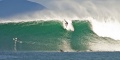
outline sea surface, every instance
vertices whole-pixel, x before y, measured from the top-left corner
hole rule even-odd
[[[0,52],[0,60],[120,60],[120,56],[119,58],[120,55],[120,52]]]

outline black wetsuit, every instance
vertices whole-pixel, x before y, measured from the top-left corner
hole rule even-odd
[[[68,24],[68,22],[66,20],[65,23],[66,27]]]

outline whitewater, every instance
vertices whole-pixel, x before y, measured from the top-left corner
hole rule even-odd
[[[89,0],[82,1],[84,0],[76,1],[71,0],[69,1],[65,0],[67,1],[57,1],[51,2],[47,4],[43,5],[50,9],[26,13],[19,14],[8,18],[0,18],[0,50],[3,51],[14,51],[14,43],[13,38],[19,38],[17,39],[23,42],[21,43],[17,42],[17,48],[16,46],[17,51],[58,51],[62,50],[66,52],[87,51],[120,51],[120,47],[119,49],[120,43],[120,16],[119,18],[120,14],[119,1],[114,0],[108,1],[109,0],[101,1],[97,1],[99,0],[93,1],[95,0],[87,1]],[[68,29],[66,29],[64,28],[63,23],[64,19],[71,23],[70,24]],[[71,29],[73,31],[68,31]],[[32,1],[35,2],[37,1]],[[33,0],[29,0],[31,1]]]

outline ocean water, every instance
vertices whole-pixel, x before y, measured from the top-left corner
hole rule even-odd
[[[59,1],[53,1],[49,2],[41,1],[23,0],[18,2],[16,1],[12,1],[2,0],[4,1],[0,1],[3,4],[0,6],[4,9],[0,11],[2,13],[0,17],[0,51],[31,51],[50,52],[57,52],[61,51],[68,52],[76,52],[101,51],[120,51],[120,17],[119,19],[120,14],[119,1],[115,0],[105,1],[91,0],[89,1],[83,0]],[[68,26],[66,29],[65,26],[63,24],[64,18],[67,22],[68,20]],[[32,10],[30,9],[35,9],[35,7],[33,6],[40,7],[42,8],[39,10],[30,11]],[[25,4],[27,3],[29,4],[30,12],[29,9],[24,9],[29,5]],[[16,4],[19,5],[18,10],[15,8]],[[13,10],[8,10],[10,9],[5,7],[5,6],[13,8],[11,9]],[[26,5],[22,7],[21,7],[20,4]],[[4,4],[6,3],[11,3],[8,5]],[[46,9],[41,9],[44,8]]]
[[[64,52],[0,52],[0,60],[120,60],[120,56],[119,58],[120,55],[120,52],[68,52],[70,53]]]
[[[0,10],[0,54],[0,60],[120,60],[120,16],[120,10],[119,5],[120,7],[120,1],[116,0],[100,0],[89,0],[91,1],[83,0],[79,0],[59,1],[55,0],[50,2],[46,1],[37,1],[29,2],[33,0],[23,0],[18,2],[16,1],[11,1],[4,0],[0,1],[3,5],[0,4],[2,8],[2,10]],[[68,22],[67,28],[64,20]],[[35,10],[38,9],[37,6],[38,7],[42,8],[39,10]],[[26,5],[22,7],[21,6],[20,4]],[[13,6],[17,6],[18,9],[17,9]],[[42,5],[38,3],[42,3],[44,5]],[[10,3],[8,4],[6,6],[6,3]],[[9,7],[13,9],[6,8]]]

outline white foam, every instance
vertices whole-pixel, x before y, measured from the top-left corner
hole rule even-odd
[[[69,42],[64,40],[63,39],[60,45],[59,44],[60,49],[64,51],[65,52],[73,52],[75,50],[72,50],[72,49]]]
[[[92,21],[92,28],[95,33],[100,36],[104,37],[108,37],[112,38],[116,40],[120,40],[120,23],[116,21],[109,21],[103,22],[95,21],[96,20]]]
[[[100,40],[93,40],[93,42],[89,42],[89,49],[93,51],[120,51],[120,47],[119,49],[120,45],[120,41],[113,41],[115,40],[111,41],[113,40],[107,41],[103,40],[99,39]]]

